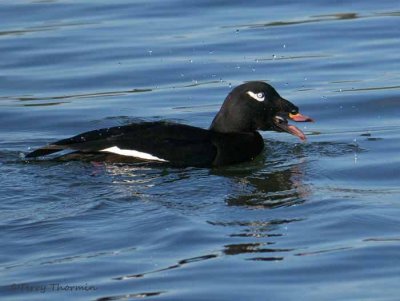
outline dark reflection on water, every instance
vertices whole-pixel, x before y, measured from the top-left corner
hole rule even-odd
[[[299,205],[305,202],[307,198],[311,195],[312,190],[304,180],[307,167],[307,160],[313,160],[315,156],[326,156],[333,157],[351,153],[358,153],[362,151],[359,146],[355,144],[320,142],[321,143],[301,144],[294,145],[280,142],[267,141],[267,146],[263,156],[253,163],[253,169],[242,169],[239,167],[230,167],[212,171],[218,175],[227,176],[231,177],[241,185],[243,186],[243,191],[229,195],[226,201],[229,206],[245,206],[256,209],[269,209]]]
[[[400,86],[381,86],[377,87],[371,87],[361,88],[345,89],[334,91],[337,92],[348,92],[365,91],[384,90],[389,90],[393,89],[397,90],[400,89]]]
[[[246,183],[247,187],[252,187],[253,189],[244,194],[234,195],[227,198],[227,205],[248,206],[255,208],[274,208],[284,206],[298,205],[304,202],[304,200],[307,196],[307,189],[306,185],[301,183],[301,169],[298,165],[287,169],[263,174],[258,174],[254,177],[246,177]]]
[[[153,297],[161,295],[164,292],[141,292],[143,293],[138,293],[126,294],[122,295],[112,296],[97,298],[96,301],[105,301],[122,300],[137,299],[142,298]]]
[[[32,103],[24,103],[23,106],[45,106],[63,104],[71,103],[66,101],[52,102],[48,101],[61,100],[71,100],[71,101],[76,99],[80,100],[87,99],[92,100],[96,98],[101,98],[106,97],[110,98],[129,95],[135,93],[143,93],[155,91],[170,90],[190,88],[206,85],[221,84],[222,80],[218,81],[196,81],[192,83],[188,84],[169,87],[169,86],[164,87],[142,88],[136,88],[128,90],[110,91],[105,91],[90,93],[85,93],[66,95],[44,96],[29,96],[25,95],[21,96],[0,96],[0,100],[16,100],[24,102],[34,102]],[[176,109],[194,108],[192,106],[188,107],[183,106],[179,107],[174,108]],[[203,105],[197,106],[198,107],[213,107],[216,105]],[[287,59],[294,59],[297,57],[291,57]]]
[[[267,23],[259,24],[244,25],[234,26],[236,27],[253,28],[264,27],[268,27],[283,26],[303,24],[310,23],[316,23],[337,20],[346,20],[360,18],[360,16],[356,13],[339,13],[337,14],[331,14],[312,16],[308,19],[291,21],[276,21]]]
[[[264,253],[283,252],[292,251],[289,249],[283,249],[265,248],[265,245],[274,244],[272,243],[250,243],[246,244],[238,244],[226,245],[224,251],[225,255],[234,255],[246,253]]]
[[[218,255],[214,254],[207,254],[209,255],[205,255],[192,258],[184,259],[179,261],[175,264],[167,267],[138,274],[129,275],[112,278],[115,280],[125,280],[133,278],[141,278],[147,276],[147,275],[166,271],[171,270],[182,267],[185,265],[201,261],[212,259],[218,257]]]

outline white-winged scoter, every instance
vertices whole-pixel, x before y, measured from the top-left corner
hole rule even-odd
[[[90,131],[52,143],[27,154],[27,158],[45,156],[63,150],[74,150],[72,153],[62,156],[65,159],[118,162],[136,162],[141,161],[156,162],[178,166],[184,166],[207,167],[228,165],[252,160],[261,153],[265,143],[258,130],[266,131],[270,130],[290,133],[298,137],[302,140],[306,139],[304,133],[293,125],[288,124],[288,119],[298,122],[308,122],[312,119],[299,113],[298,107],[280,96],[272,86],[264,82],[258,81],[253,81],[238,86],[229,93],[208,130],[187,125],[163,121],[134,123],[126,125]]]

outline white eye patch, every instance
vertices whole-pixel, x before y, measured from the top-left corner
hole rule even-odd
[[[251,91],[248,91],[247,94],[254,99],[260,102],[264,101],[265,99],[265,94],[263,92],[255,93]]]

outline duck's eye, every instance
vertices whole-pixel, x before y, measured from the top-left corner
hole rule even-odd
[[[293,109],[290,113],[294,115],[295,115],[299,112],[295,109]]]
[[[265,94],[262,92],[255,93],[251,91],[248,91],[247,94],[254,99],[260,102],[264,101],[265,99]]]

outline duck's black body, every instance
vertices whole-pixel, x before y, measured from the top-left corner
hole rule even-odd
[[[162,122],[147,122],[91,131],[66,139],[56,142],[44,148],[39,149],[29,154],[29,157],[43,156],[65,149],[78,151],[62,157],[61,159],[78,159],[123,162],[136,161],[141,158],[139,153],[136,157],[117,155],[111,152],[101,151],[112,147],[118,147],[121,151],[128,150],[134,150],[141,153],[150,154],[153,158],[148,161],[164,163],[168,162],[176,166],[217,166],[231,164],[245,161],[258,155],[263,148],[263,140],[258,132],[250,133],[228,133],[224,134],[191,126],[160,121]]]
[[[166,122],[145,122],[91,131],[67,139],[61,140],[29,153],[26,157],[36,157],[48,155],[66,149],[74,150],[75,152],[62,156],[64,160],[73,159],[99,161],[124,162],[150,161],[154,162],[165,163],[176,166],[195,166],[202,167],[227,165],[251,160],[261,153],[264,145],[263,139],[257,130],[265,130],[288,131],[304,140],[304,135],[296,127],[288,125],[285,116],[289,116],[296,121],[312,121],[307,117],[299,114],[296,106],[280,97],[278,93],[268,84],[261,82],[251,82],[237,87],[228,95],[221,109],[215,117],[209,130],[181,124]]]

